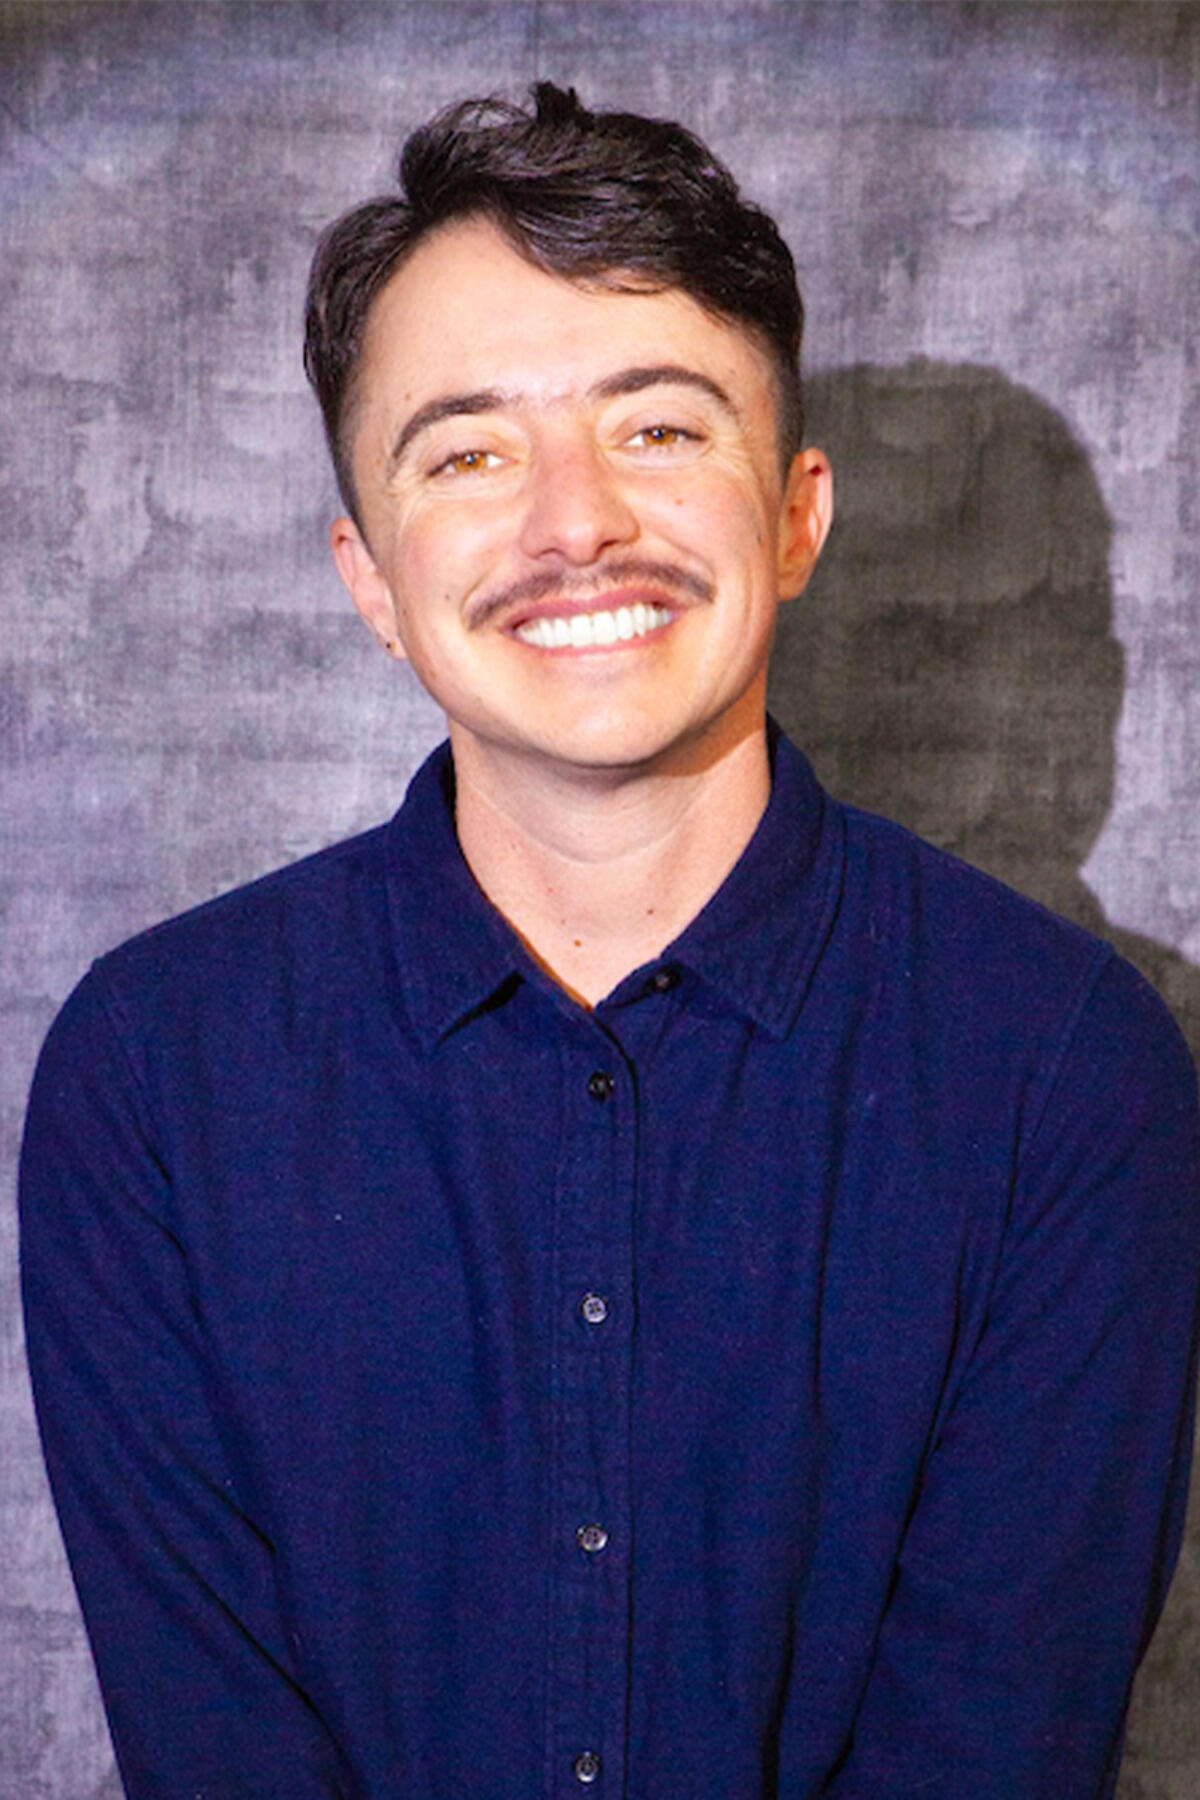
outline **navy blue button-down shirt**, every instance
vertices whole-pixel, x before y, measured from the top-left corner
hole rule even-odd
[[[1194,1072],[1162,1004],[1106,947],[892,826],[834,804],[785,740],[777,741],[771,805],[738,867],[677,942],[588,1013],[543,976],[473,882],[454,837],[449,755],[430,760],[393,823],[157,928],[99,962],[59,1015],[36,1077],[24,1153],[23,1255],[31,1361],[51,1476],[131,1800],[567,1800],[585,1787],[609,1800],[1071,1799],[1112,1793],[1129,1679],[1159,1608],[1181,1533],[1188,1458],[1199,1213]]]

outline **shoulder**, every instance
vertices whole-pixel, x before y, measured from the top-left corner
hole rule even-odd
[[[845,837],[845,899],[851,923],[885,946],[912,979],[924,971],[976,994],[998,985],[1025,998],[1048,981],[1056,992],[1089,984],[1116,954],[1106,942],[980,869],[931,844],[896,823],[848,805],[839,805]]]
[[[889,820],[835,802],[843,822],[845,857],[841,920],[847,941],[861,956],[868,945],[876,984],[899,994],[913,1028],[941,1045],[948,1057],[994,1070],[1011,1059],[1037,1062],[1043,1099],[1065,1080],[1113,1094],[1123,1081],[1140,1089],[1165,1081],[1177,1098],[1194,1092],[1195,1072],[1186,1045],[1168,1008],[1148,982],[1104,940]]]
[[[188,1065],[204,1056],[215,1065],[224,1045],[230,1055],[249,1056],[257,1043],[265,1052],[285,1025],[299,1033],[333,994],[386,986],[389,940],[385,845],[388,827],[381,826],[297,861],[144,930],[97,959],[62,1006],[48,1036],[42,1061],[64,1058],[76,1063],[116,1041],[135,1065],[142,1065],[142,1050]]]
[[[266,964],[288,955],[323,962],[385,902],[385,825],[323,849],[146,929],[99,958],[94,966],[108,983],[123,991],[143,983],[170,982],[181,978],[202,983],[209,974],[226,979],[236,972],[248,977]]]

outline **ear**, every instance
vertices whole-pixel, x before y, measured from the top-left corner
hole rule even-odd
[[[393,656],[404,658],[406,654],[399,634],[396,607],[390,588],[375,561],[359,527],[350,516],[340,516],[330,526],[330,545],[336,568],[361,617],[386,651]]]
[[[781,506],[778,543],[778,580],[780,597],[785,601],[802,593],[814,568],[831,526],[833,517],[833,480],[829,461],[821,450],[809,447],[795,456],[789,470]]]

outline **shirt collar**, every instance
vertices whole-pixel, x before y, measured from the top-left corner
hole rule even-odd
[[[399,976],[411,1021],[427,1050],[471,1014],[480,1010],[528,967],[528,958],[515,934],[479,888],[460,850],[454,824],[454,771],[448,742],[434,751],[412,779],[403,804],[388,828],[387,855],[388,902],[397,949]]]
[[[840,810],[822,791],[808,762],[772,721],[768,725],[773,784],[769,804],[749,844],[718,892],[656,962],[688,969],[771,1034],[784,1037],[795,1019],[831,928],[840,889],[843,856]],[[411,1021],[427,1051],[463,1021],[536,972],[517,936],[480,890],[463,857],[455,835],[453,766],[448,744],[441,745],[419,770],[388,829],[387,882],[400,979]]]
[[[729,1003],[776,1036],[785,1037],[799,1011],[831,929],[841,888],[843,838],[841,810],[822,790],[807,760],[771,719],[767,722],[773,781],[768,806],[745,851],[714,896],[660,959],[690,969],[718,990]]]

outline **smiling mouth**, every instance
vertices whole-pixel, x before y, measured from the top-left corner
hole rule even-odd
[[[533,618],[518,626],[514,634],[527,644],[544,649],[605,647],[645,637],[671,623],[674,615],[670,609],[659,605],[637,602],[612,609]]]

